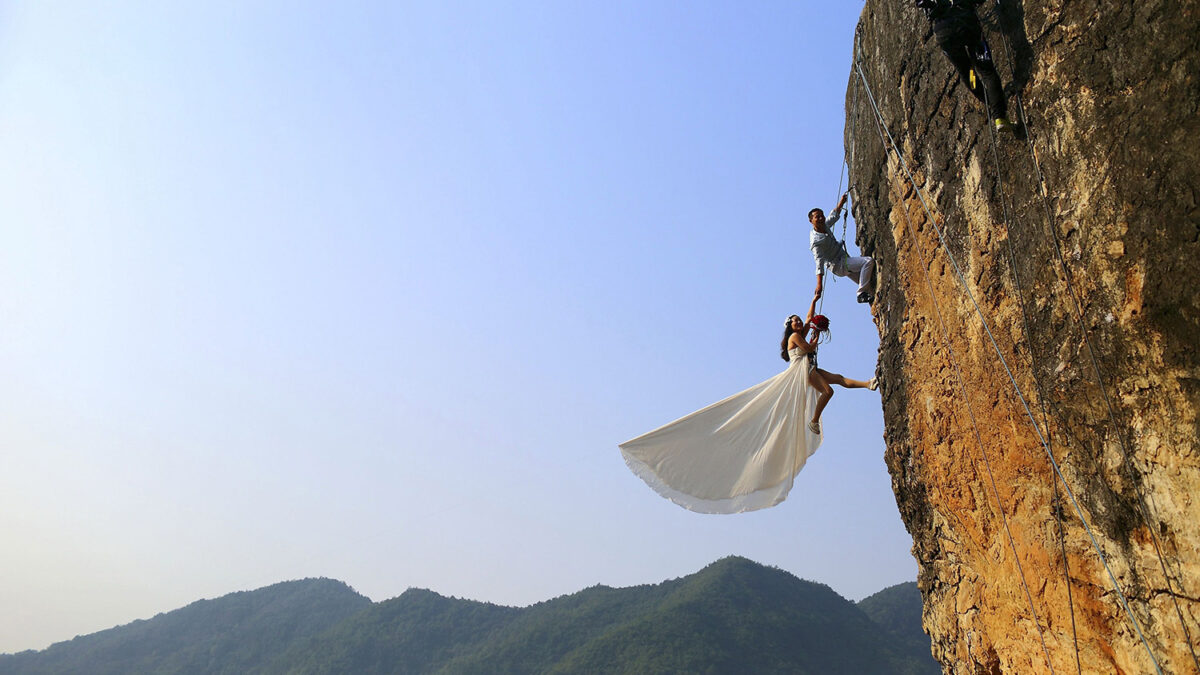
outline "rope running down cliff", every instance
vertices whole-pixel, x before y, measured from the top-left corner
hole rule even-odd
[[[1050,233],[1057,260],[1073,303],[1077,325],[1087,348],[1096,383],[1100,390],[1107,410],[1108,420],[1121,448],[1126,469],[1138,500],[1140,515],[1150,535],[1167,588],[1194,664],[1200,674],[1200,659],[1196,652],[1174,588],[1178,583],[1178,577],[1174,581],[1168,570],[1156,530],[1152,523],[1150,508],[1142,491],[1139,470],[1135,465],[1126,438],[1117,422],[1115,412],[1105,384],[1105,378],[1084,320],[1081,303],[1073,283],[1073,278],[1062,251],[1053,217],[1046,183],[1029,128],[1022,96],[1016,91],[1014,97],[1030,158],[1037,177],[1037,187],[1045,216],[1045,224]],[[996,24],[995,30],[1001,34],[1007,62],[1015,75],[1016,65],[1008,32],[1004,29],[1001,2],[997,0],[996,9],[985,17]],[[1000,165],[994,129],[990,127],[992,135],[993,152],[995,156],[998,186],[1000,183]],[[1027,337],[1032,347],[1032,340],[1028,335],[1028,323],[1026,323]],[[1011,239],[1008,247],[1012,256]],[[1002,198],[1004,189],[1000,186]]]
[[[1019,555],[997,486],[986,446],[983,442],[971,400],[968,394],[958,360],[949,338],[949,333],[925,265],[918,264],[924,279],[940,330],[939,336],[943,345],[949,354],[958,388],[965,403],[972,429],[988,475],[992,494],[1000,514],[1027,601],[1048,667],[1051,673],[1055,672],[1044,637],[1040,618],[1036,610]],[[902,208],[901,213],[904,219],[906,232],[913,242],[917,241],[906,207]],[[882,127],[877,123],[877,128],[882,142],[886,143],[883,137]],[[895,190],[895,186],[889,180],[889,189]],[[923,253],[917,249],[917,255],[923,257]]]
[[[1029,369],[1036,388],[1042,415],[1042,422],[1047,444],[1047,452],[1053,457],[1052,440],[1046,402],[1047,398],[1044,387],[1036,369],[1036,344],[1033,339],[1028,310],[1013,244],[1012,212],[1011,203],[1006,196],[997,140],[997,132],[994,125],[988,124],[988,129],[995,166],[996,182],[1004,220],[1006,249],[1009,257],[1009,267],[1021,312],[1023,328],[1029,355]],[[1051,509],[1054,514],[1063,562],[1063,569],[1070,613],[1074,654],[1078,675],[1082,675],[1082,671],[1069,562],[1065,544],[1065,535],[1060,507],[1061,499],[1056,481],[1052,477],[1050,481],[1054,496],[1054,503]],[[986,109],[991,110],[987,87],[981,87]]]
[[[851,107],[851,125],[849,157],[844,156],[843,165],[839,174],[839,181],[837,193],[837,199],[842,196],[842,186],[845,178],[848,174],[848,164],[854,160],[854,142],[857,119],[857,107],[858,91],[857,82],[855,82],[853,101]],[[848,220],[853,212],[854,199],[849,207],[842,216],[843,234],[841,246],[843,253],[847,255],[845,245]],[[824,293],[822,293],[818,308],[818,314],[823,314]],[[854,186],[850,184],[847,188],[847,195]],[[825,271],[823,266],[822,271],[822,280],[825,276]]]
[[[1033,600],[1004,507],[994,476],[989,455],[983,441],[957,358],[949,339],[948,331],[924,264],[919,264],[939,324],[941,341],[947,350],[955,373],[955,378],[967,409],[968,415],[978,447],[988,474],[991,491],[1013,554],[1013,560],[1018,572],[1030,612],[1033,616],[1034,622],[1047,665],[1052,674],[1055,672],[1045,639],[1040,619]],[[906,231],[913,242],[917,241],[906,208],[900,210],[904,218]],[[884,128],[881,120],[876,118],[876,126],[882,142],[887,148],[887,142],[884,138]],[[858,54],[858,35],[856,30],[855,47],[855,54]],[[894,188],[890,180],[889,187]]]
[[[947,248],[944,234],[936,222],[920,188],[916,183],[903,156],[886,126],[861,66],[858,50],[855,51],[854,65],[879,123],[886,133],[892,147],[896,148],[900,165],[913,186],[922,205],[962,286],[967,294],[1016,393],[1032,423],[1039,440],[1046,451],[1051,464],[1067,492],[1104,567],[1127,615],[1130,619],[1144,647],[1154,664],[1157,673],[1161,675],[1162,671],[1142,631],[1140,624],[1134,616],[1122,591],[1088,523],[1080,506],[1052,454],[1035,420],[1024,395],[998,345],[983,312],[968,285],[957,261]]]

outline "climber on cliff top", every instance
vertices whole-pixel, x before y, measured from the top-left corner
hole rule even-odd
[[[1015,125],[1007,117],[1007,102],[975,9],[984,0],[915,0],[916,7],[922,10],[930,21],[939,45],[973,95],[988,108],[989,117],[997,130],[1004,131],[1015,130]]]
[[[840,198],[828,221],[820,208],[814,208],[809,211],[808,217],[813,229],[810,235],[810,246],[816,262],[817,283],[815,292],[818,298],[823,293],[823,275],[827,267],[835,276],[851,278],[859,284],[857,299],[858,303],[871,303],[874,299],[873,287],[875,262],[869,257],[851,257],[846,251],[844,242],[839,241],[829,228],[841,217],[841,212],[847,199],[848,192]]]

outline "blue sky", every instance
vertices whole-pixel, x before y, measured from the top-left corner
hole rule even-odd
[[[739,554],[823,582],[853,600],[917,574],[883,461],[882,420],[877,393],[839,391],[826,413],[826,441],[778,508],[735,516],[701,516],[662,500],[626,469],[615,445],[775,374],[784,317],[805,311],[814,280],[804,212],[837,199],[849,55],[858,4],[820,2],[583,2],[105,3],[0,2],[0,382],[0,578],[0,652],[34,648],[226,593],[308,575],[339,578],[378,601],[412,586],[498,603],[527,604],[596,584],[633,585],[688,574],[721,556]],[[822,366],[865,379],[874,371],[877,336],[849,281],[828,288],[834,341],[822,349]]]

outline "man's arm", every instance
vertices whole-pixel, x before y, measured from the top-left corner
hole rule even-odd
[[[817,280],[815,292],[814,303],[821,297],[823,290],[823,280],[824,276],[823,272],[817,275]]]
[[[848,193],[842,195],[837,204],[831,212],[826,221],[826,227],[828,228],[835,224],[841,217],[843,208],[847,199]]]

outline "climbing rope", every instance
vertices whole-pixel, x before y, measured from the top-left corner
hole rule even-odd
[[[845,193],[842,189],[844,181],[848,176],[849,163],[853,161],[857,118],[857,110],[858,92],[857,79],[854,84],[851,108],[851,123],[849,156],[844,155],[840,173],[836,199],[840,200],[842,196],[849,196],[853,188],[853,184],[847,186]],[[841,240],[842,255],[849,257],[846,247],[847,229],[848,221],[853,212],[853,206],[856,200],[852,199],[849,206],[842,215],[843,234]],[[824,290],[818,304],[818,313],[823,313]],[[824,287],[825,270],[822,266],[821,280],[822,290]]]
[[[887,127],[864,74],[857,47],[854,59],[855,68],[881,129],[887,134],[887,139],[896,150],[896,155],[900,165],[914,189],[937,235],[957,277],[972,304],[1008,378],[1033,425],[1034,430],[1047,454],[1052,467],[1062,483],[1105,569],[1127,615],[1130,619],[1143,645],[1160,675],[1162,671],[1142,631],[1140,624],[1134,616],[1122,591],[1084,515],[1083,511],[1074,495],[1038,426],[1026,399],[998,345],[984,314],[968,285],[960,267],[947,245],[944,234],[938,225],[898,146]]]
[[[989,478],[990,487],[1013,555],[1013,560],[1017,568],[1021,582],[1047,664],[1052,674],[1055,672],[1043,632],[1040,619],[1036,610],[1005,510],[1003,501],[998,490],[988,452],[982,438],[971,400],[967,392],[959,363],[949,338],[949,333],[923,260],[917,264],[923,276],[940,330],[939,336],[944,347],[949,354],[958,387],[966,406],[972,429]],[[923,254],[916,246],[917,241],[906,206],[894,186],[889,180],[889,187],[897,197],[897,202],[901,204],[901,212],[909,238],[913,243],[918,257],[923,258]],[[882,140],[883,133],[881,126],[879,132]]]
[[[1139,510],[1143,523],[1149,532],[1161,570],[1187,645],[1194,664],[1200,673],[1200,658],[1197,654],[1179,603],[1165,559],[1149,506],[1141,487],[1140,470],[1136,467],[1126,438],[1117,422],[1116,417],[1095,349],[1084,321],[1081,303],[1073,283],[1073,279],[1061,249],[1046,186],[1046,180],[1040,166],[1021,95],[1018,91],[1014,96],[1021,127],[1024,131],[1026,144],[1037,178],[1036,184],[1043,208],[1046,226],[1050,232],[1057,260],[1073,303],[1077,323],[1087,349],[1097,385],[1100,389],[1106,408],[1109,422],[1122,450],[1124,463],[1138,500]],[[995,12],[989,13],[988,18],[996,23],[1002,37],[1005,56],[1014,75],[1016,70],[1011,43],[999,14],[1001,3],[997,0]],[[997,155],[997,172],[999,176],[999,162],[993,129],[993,152]]]
[[[1005,238],[1010,270],[1021,311],[1023,327],[1029,354],[1029,367],[1037,391],[1047,443],[1047,452],[1053,456],[1049,419],[1046,407],[1046,394],[1036,370],[1036,344],[1033,339],[1028,310],[1018,268],[1012,240],[1012,211],[1003,186],[1004,182],[998,147],[996,127],[989,123],[989,134],[995,167],[997,190],[1001,204],[1005,230]],[[1065,535],[1059,503],[1057,482],[1050,478],[1055,500],[1051,507],[1055,517],[1063,563],[1065,583],[1071,620],[1073,645],[1078,675],[1082,675],[1073,594],[1065,543]],[[988,88],[984,86],[980,88],[983,93],[985,109],[991,111],[991,102],[988,95]],[[964,48],[967,52],[968,60],[973,59],[969,48]]]

